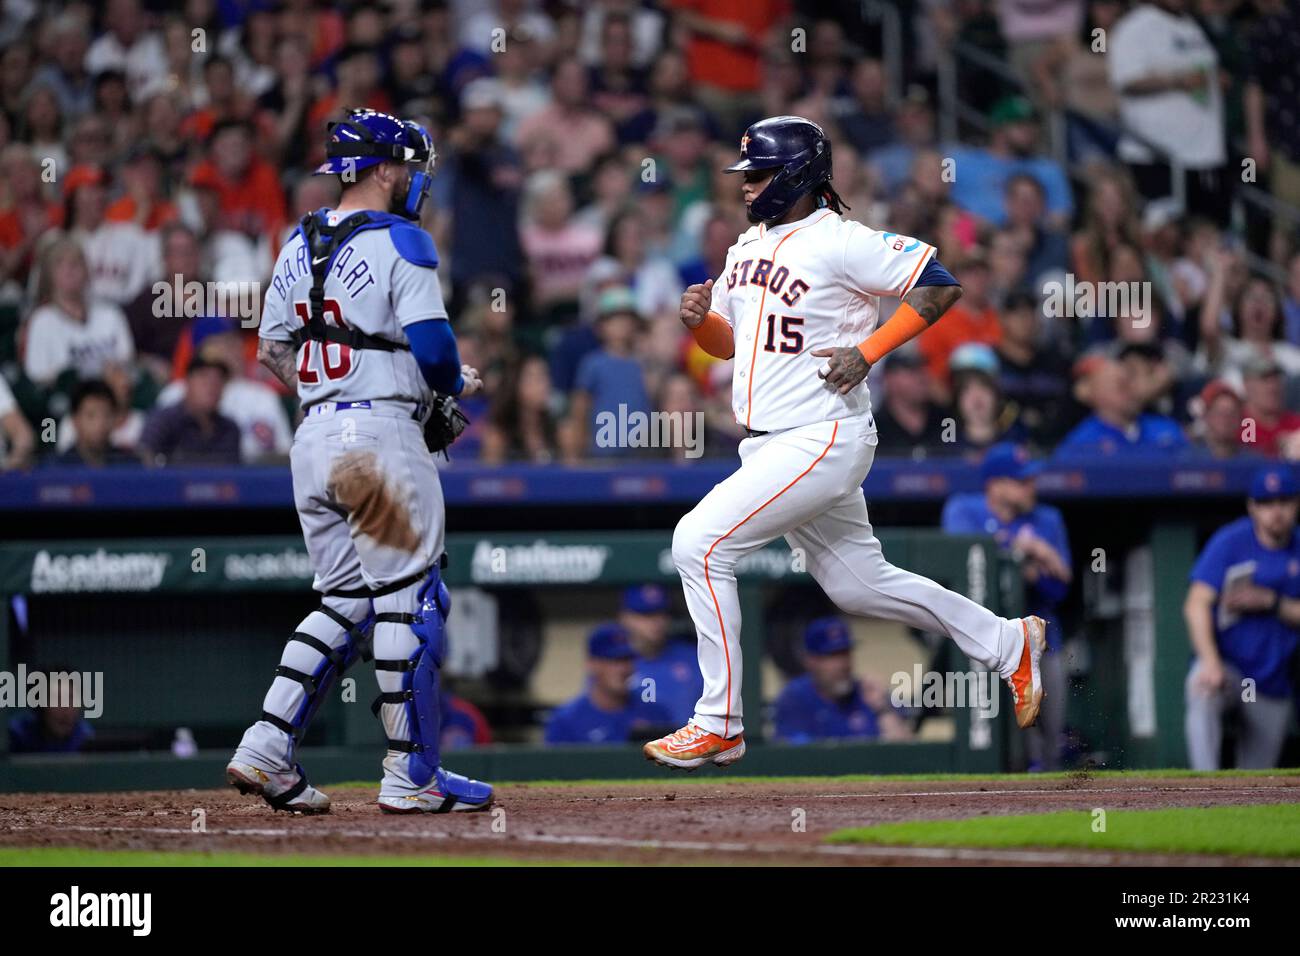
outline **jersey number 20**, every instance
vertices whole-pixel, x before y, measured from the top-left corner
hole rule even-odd
[[[314,349],[319,344],[325,378],[333,381],[343,378],[350,372],[352,363],[350,346],[339,343],[309,341],[305,341],[298,370],[299,382],[306,384],[317,384],[320,380],[319,374],[311,368]],[[330,298],[323,301],[323,317],[326,322],[331,322],[340,328],[348,328],[343,319],[340,306],[337,300]],[[310,319],[310,307],[307,301],[295,301],[294,307],[296,313],[306,327]]]

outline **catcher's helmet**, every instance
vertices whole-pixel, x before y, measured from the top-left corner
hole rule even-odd
[[[421,208],[428,192],[436,155],[430,135],[420,124],[371,109],[352,109],[344,120],[327,125],[326,161],[315,170],[315,174],[351,174],[386,161],[419,164],[419,169],[413,171],[405,197],[395,197],[397,209],[409,219],[418,220]]]
[[[780,168],[760,194],[751,202],[750,211],[760,221],[771,221],[784,215],[799,198],[829,182],[832,173],[831,144],[820,126],[802,117],[786,115],[762,119],[748,128],[741,140],[741,160],[726,168],[726,172],[741,172],[753,169]]]

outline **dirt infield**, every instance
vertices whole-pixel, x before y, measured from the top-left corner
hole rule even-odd
[[[923,865],[928,864],[1122,865],[1245,864],[1264,862],[1245,858],[1049,849],[965,850],[826,844],[825,837],[838,829],[875,823],[1102,808],[1110,810],[1300,802],[1300,776],[1177,779],[1126,775],[1063,778],[969,779],[919,782],[906,780],[754,782],[723,777],[687,782],[670,777],[661,782],[557,786],[518,784],[498,787],[498,810],[487,813],[415,818],[380,814],[371,788],[329,788],[335,807],[327,817],[305,817],[273,812],[260,801],[225,790],[0,795],[0,847],[81,847],[97,849],[335,855],[449,855],[538,861],[602,861],[654,865],[699,864]],[[206,832],[192,829],[201,816]]]

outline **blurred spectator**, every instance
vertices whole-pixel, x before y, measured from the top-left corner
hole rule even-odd
[[[703,693],[703,681],[697,658],[696,640],[693,634],[681,637],[671,634],[670,601],[666,589],[661,585],[649,583],[627,587],[623,594],[619,621],[637,655],[635,672],[630,683],[635,693],[645,694],[662,706],[673,722],[684,725],[693,716],[696,704]]]
[[[756,96],[760,84],[761,52],[767,32],[777,32],[790,11],[788,0],[754,0],[741,4],[725,0],[672,0],[676,23],[688,36],[686,54],[689,73],[701,101],[720,120],[723,139],[736,138],[759,107]]]
[[[245,337],[237,321],[221,317],[205,317],[195,320],[191,334],[194,354],[221,366],[226,374],[219,405],[220,414],[237,425],[241,435],[239,458],[245,463],[255,463],[269,458],[284,460],[288,455],[293,437],[286,411],[276,392],[268,386],[245,376],[246,361]],[[158,394],[157,403],[159,408],[184,401],[189,389],[188,383],[177,380],[171,383]]]
[[[928,96],[923,87],[910,88],[906,97],[896,110],[894,120],[896,139],[890,144],[869,151],[868,161],[879,173],[883,188],[891,195],[910,177],[917,151],[934,149],[937,145],[934,116]]]
[[[117,400],[111,388],[101,380],[91,379],[79,383],[73,392],[71,400],[71,416],[76,432],[74,445],[57,456],[56,463],[63,466],[98,467],[121,464],[138,464],[137,458],[112,444],[111,437],[117,422]]]
[[[930,397],[931,390],[923,358],[915,345],[910,343],[892,351],[884,361],[882,379],[883,401],[873,396],[873,415],[877,430],[877,453],[882,456],[896,455],[921,460],[941,445],[943,430],[942,414]]]
[[[1237,257],[1224,250],[1214,260],[1200,315],[1200,344],[1197,358],[1200,366],[1206,372],[1224,377],[1235,382],[1240,381],[1244,367],[1250,361],[1262,358],[1276,363],[1290,376],[1300,375],[1300,347],[1279,338],[1283,330],[1283,318],[1278,293],[1268,280],[1257,277],[1248,279],[1232,309],[1232,334],[1224,334],[1221,317],[1228,298],[1229,270]]]
[[[1289,467],[1267,466],[1253,476],[1247,502],[1247,516],[1233,521],[1215,533],[1193,566],[1183,611],[1195,660],[1186,679],[1186,732],[1189,762],[1194,770],[1220,769],[1225,718],[1236,718],[1234,767],[1258,769],[1276,767],[1286,738],[1294,689],[1290,662],[1297,649],[1300,624],[1300,538],[1296,526],[1300,485]]]
[[[107,177],[98,166],[76,166],[68,172],[64,187],[69,212],[66,217],[67,231],[82,247],[90,274],[90,291],[92,296],[122,306],[134,299],[157,272],[160,262],[158,237],[133,220],[107,222]]]
[[[642,366],[636,354],[637,339],[643,331],[644,320],[637,310],[633,294],[625,288],[611,288],[600,296],[596,329],[601,344],[599,349],[585,356],[579,365],[574,390],[570,397],[569,420],[565,451],[569,457],[580,457],[584,446],[587,454],[594,456],[626,455],[629,451],[618,442],[610,447],[602,447],[599,423],[601,415],[612,416],[614,421],[624,421],[634,414],[648,414],[651,410]]]
[[[558,453],[557,424],[553,409],[550,371],[545,358],[531,354],[520,361],[512,374],[505,377],[495,399],[490,419],[485,426],[482,444],[482,460],[487,464],[497,464],[515,460],[543,464],[553,461]]]
[[[229,374],[225,366],[216,361],[197,356],[190,363],[185,382],[185,394],[178,403],[157,407],[147,419],[140,442],[140,451],[147,464],[174,464],[239,465],[241,437],[238,424],[219,413],[222,392]]]
[[[990,114],[992,129],[988,146],[984,148],[961,147],[951,150],[956,174],[952,186],[952,197],[955,202],[991,224],[1001,227],[1007,221],[1003,201],[1008,183],[1017,173],[1032,176],[1042,186],[1046,201],[1046,225],[1050,228],[1064,228],[1073,212],[1071,190],[1064,172],[1056,162],[1040,153],[1038,123],[1032,105],[1024,98],[1010,97],[997,103]]]
[[[1244,100],[1247,130],[1248,154],[1255,162],[1260,173],[1266,174],[1269,190],[1274,197],[1300,207],[1300,117],[1296,110],[1296,98],[1300,88],[1300,59],[1297,55],[1297,39],[1300,35],[1300,14],[1295,5],[1284,0],[1255,0],[1261,16],[1247,31],[1249,54],[1245,59],[1247,82]],[[1281,260],[1286,239],[1286,221],[1281,217],[1274,217],[1273,253],[1275,259]]]
[[[995,346],[999,364],[998,382],[1002,394],[1020,409],[1020,421],[1033,445],[1044,448],[1053,446],[1070,426],[1069,369],[1067,360],[1054,345],[1046,341],[1040,320],[1041,310],[1038,298],[1028,292],[1017,292],[1008,297],[999,315],[1001,335]]]
[[[178,213],[176,205],[165,197],[163,177],[163,158],[158,151],[146,144],[135,148],[126,158],[121,173],[125,193],[107,206],[104,216],[105,221],[112,223],[127,222],[151,232],[176,220]]]
[[[30,425],[17,405],[7,381],[0,375],[0,471],[5,471],[26,468],[31,462],[34,450],[34,435]]]
[[[72,453],[79,445],[86,444],[89,449],[86,459],[103,457],[106,464],[138,463],[137,447],[144,427],[146,414],[131,405],[135,384],[129,371],[119,364],[111,363],[105,366],[102,379],[83,380],[74,387],[70,399],[70,411],[59,420],[57,427],[57,460]],[[83,443],[80,434],[80,417],[75,413],[84,389],[92,400],[86,409],[89,425],[96,434]],[[107,449],[101,450],[100,432],[105,426],[108,430],[106,441]],[[106,408],[101,399],[106,397],[112,399]],[[101,416],[106,411],[108,419],[106,424]]]
[[[570,60],[557,63],[551,80],[551,104],[533,113],[518,125],[515,141],[530,170],[553,169],[568,176],[590,171],[597,158],[613,149],[616,143],[613,126],[607,118],[592,108],[587,74],[581,63]]]
[[[634,46],[631,14],[624,11],[609,11],[602,17],[598,54],[590,68],[590,84],[594,106],[614,123],[621,142],[625,140],[625,131],[629,123],[646,109],[649,103],[646,71],[634,63]]]
[[[133,92],[138,93],[150,82],[162,78],[168,69],[163,41],[157,31],[149,29],[148,16],[140,0],[107,0],[103,13],[102,24],[105,30],[90,46],[86,54],[86,69],[94,75],[109,70],[122,71],[128,79]]]
[[[124,309],[141,366],[162,384],[171,378],[173,357],[184,326],[184,319],[168,304],[185,302],[187,284],[193,282],[205,285],[206,279],[201,270],[201,249],[198,238],[189,227],[174,221],[160,230],[161,269]],[[154,290],[161,283],[167,287],[160,292]]]
[[[1000,31],[1007,44],[1008,61],[1026,87],[1033,89],[1037,88],[1034,66],[1044,55],[1057,49],[1061,40],[1079,34],[1083,25],[1085,6],[1084,0],[1059,0],[1053,3],[1042,3],[1035,0],[997,0],[996,5]]]
[[[551,100],[547,86],[539,77],[536,60],[537,54],[536,45],[528,33],[518,33],[506,36],[503,48],[495,55],[496,77],[472,81],[491,91],[491,96],[499,102],[502,112],[501,136],[508,141],[514,141],[521,123],[547,106]]]
[[[1076,395],[1080,402],[1092,409],[1092,413],[1065,436],[1058,449],[1063,453],[1108,455],[1132,453],[1178,452],[1186,446],[1187,441],[1177,423],[1170,417],[1142,411],[1142,399],[1135,387],[1131,369],[1119,360],[1094,353],[1077,361],[1073,370]]]
[[[865,154],[890,145],[896,138],[893,114],[888,104],[885,68],[879,59],[863,58],[854,65],[849,83],[851,96],[838,97],[833,104],[836,124],[849,144],[856,150]],[[837,178],[837,190],[840,185]]]
[[[216,124],[208,141],[207,157],[200,162],[191,175],[191,185],[214,190],[218,220],[208,225],[213,229],[241,235],[253,243],[265,242],[268,249],[279,242],[282,231],[288,220],[284,193],[274,168],[254,152],[254,133],[252,127],[244,120],[227,120]]]
[[[829,617],[811,621],[804,633],[804,663],[807,673],[788,682],[774,706],[775,735],[781,743],[802,744],[824,739],[899,740],[911,737],[910,728],[891,706],[885,690],[871,680],[853,678],[851,653],[853,642],[847,627],[839,618]]]
[[[1120,246],[1137,247],[1140,243],[1140,230],[1132,184],[1126,173],[1104,166],[1090,178],[1089,191],[1082,229],[1076,232],[1071,243],[1071,262],[1076,281],[1098,283],[1109,277],[1112,253]]]
[[[1026,258],[1026,281],[1031,288],[1041,289],[1046,277],[1058,278],[1068,270],[1069,250],[1064,233],[1048,227],[1045,212],[1046,197],[1041,182],[1032,175],[1019,173],[1008,178],[1005,189],[1006,228],[1020,244]]]
[[[1086,24],[1083,29],[1056,36],[1034,60],[1031,67],[1033,78],[1029,87],[1047,106],[1064,110],[1068,153],[1071,161],[1084,162],[1113,155],[1118,134],[1118,98],[1110,83],[1104,49],[1098,49],[1100,38],[1108,35],[1125,9],[1125,0],[1091,0],[1087,3]]]
[[[575,221],[573,197],[567,180],[557,171],[545,170],[531,175],[526,186],[523,224],[520,228],[520,240],[527,262],[534,305],[549,324],[570,320],[576,316],[579,294],[588,270],[601,251],[601,232]]]
[[[652,737],[657,729],[672,725],[672,717],[660,704],[645,698],[639,689],[630,686],[637,656],[622,625],[610,622],[598,626],[588,637],[586,690],[576,698],[552,711],[546,725],[544,741],[548,744],[610,744]]]
[[[51,227],[62,221],[63,216],[58,204],[47,200],[41,178],[41,167],[28,145],[15,143],[2,148],[0,159],[4,161],[5,176],[0,179],[0,282],[25,283],[35,257],[37,240]]]
[[[33,81],[54,91],[64,116],[77,116],[90,110],[93,100],[93,88],[85,62],[90,40],[90,32],[84,20],[70,9],[51,20],[48,36],[50,59],[35,70]]]
[[[983,343],[996,346],[1003,333],[990,297],[990,270],[986,252],[977,246],[969,252],[967,258],[956,267],[954,273],[962,285],[962,298],[944,314],[943,318],[926,329],[918,339],[920,353],[925,359],[936,399],[945,404],[951,393],[949,362],[952,352],[964,343]]]
[[[1125,131],[1119,143],[1119,155],[1131,168],[1140,193],[1149,199],[1178,194],[1172,184],[1172,163],[1183,167],[1187,206],[1221,224],[1226,223],[1230,196],[1225,178],[1226,164],[1224,110],[1217,52],[1188,10],[1188,0],[1156,0],[1137,4],[1121,18],[1109,35],[1107,58],[1112,83],[1119,96],[1120,118]]]
[[[70,371],[83,378],[99,376],[109,362],[129,363],[133,357],[134,350],[129,328],[121,310],[110,303],[92,300],[88,294],[89,278],[86,260],[79,243],[74,239],[65,237],[52,242],[42,253],[36,293],[37,306],[27,321],[23,367],[27,376],[38,385],[49,386],[64,372]]]
[[[490,745],[493,741],[491,727],[481,711],[470,701],[444,690],[439,696],[441,713],[440,730],[440,746],[443,751],[468,749],[473,747]]]
[[[527,34],[539,43],[548,43],[554,38],[555,28],[550,18],[543,12],[532,8],[538,5],[528,0],[484,0],[473,4],[453,4],[463,11],[463,23],[459,32],[459,40],[466,47],[486,55],[494,52],[493,41],[500,30]]]
[[[1256,357],[1245,364],[1242,373],[1246,403],[1242,439],[1262,455],[1276,457],[1294,433],[1300,432],[1300,415],[1285,406],[1285,380],[1280,367],[1272,359]]]
[[[450,134],[451,155],[445,167],[434,178],[434,191],[440,198],[439,205],[450,217],[438,230],[450,252],[450,275],[455,290],[467,289],[480,280],[493,279],[496,286],[519,289],[526,274],[518,227],[520,194],[524,176],[518,156],[500,135],[502,115],[499,89],[477,81],[466,86],[461,99],[462,121]]]
[[[1014,404],[1006,401],[999,386],[1000,366],[994,348],[982,343],[967,343],[954,350],[951,359],[953,386],[953,417],[951,434],[945,432],[946,451],[967,455],[978,454],[995,443],[1002,441],[1022,442],[1025,438],[1025,430],[1018,420],[1019,410]]]
[[[1026,612],[1047,620],[1048,652],[1041,661],[1045,693],[1040,729],[1032,734],[1029,743],[1031,769],[1059,770],[1064,729],[1067,676],[1062,650],[1063,635],[1058,609],[1067,596],[1072,579],[1071,556],[1063,515],[1058,508],[1037,502],[1035,480],[1039,468],[1023,448],[1007,442],[990,447],[979,468],[983,492],[952,495],[944,505],[941,522],[943,531],[954,534],[991,534],[1001,549],[1016,556],[1026,590]]]
[[[1194,424],[1190,434],[1192,444],[1218,459],[1231,459],[1247,453],[1249,448],[1243,442],[1243,434],[1245,427],[1243,398],[1233,386],[1222,380],[1213,380],[1204,386],[1195,403]]]
[[[609,226],[603,255],[593,263],[586,277],[587,283],[601,288],[617,285],[629,288],[635,297],[639,314],[652,317],[677,312],[684,287],[677,270],[667,258],[649,253],[645,243],[644,218],[634,206],[622,211]]]
[[[601,44],[606,35],[605,25],[609,17],[623,17],[628,24],[631,44],[630,62],[636,67],[647,67],[663,43],[664,15],[657,10],[648,8],[637,0],[595,0],[585,6],[582,24],[581,59],[591,65],[599,61]]]
[[[75,753],[83,750],[94,737],[94,730],[78,706],[46,706],[25,711],[11,718],[8,723],[9,749],[11,753],[20,754],[47,753]],[[54,668],[49,673],[69,673],[66,668]]]

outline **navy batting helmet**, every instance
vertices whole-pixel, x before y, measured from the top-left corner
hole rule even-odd
[[[395,197],[396,210],[409,219],[417,220],[431,184],[430,179],[436,158],[431,137],[420,124],[371,109],[351,109],[345,120],[330,123],[327,128],[326,161],[315,170],[316,174],[354,175],[358,171],[385,161],[418,164],[418,169],[413,171],[405,196]]]
[[[820,126],[804,117],[785,115],[764,119],[749,126],[741,140],[741,159],[725,169],[729,172],[776,168],[780,169],[750,205],[750,213],[759,221],[772,221],[784,215],[801,196],[825,187],[829,204],[839,212],[841,202],[829,185],[832,174],[831,144]]]

